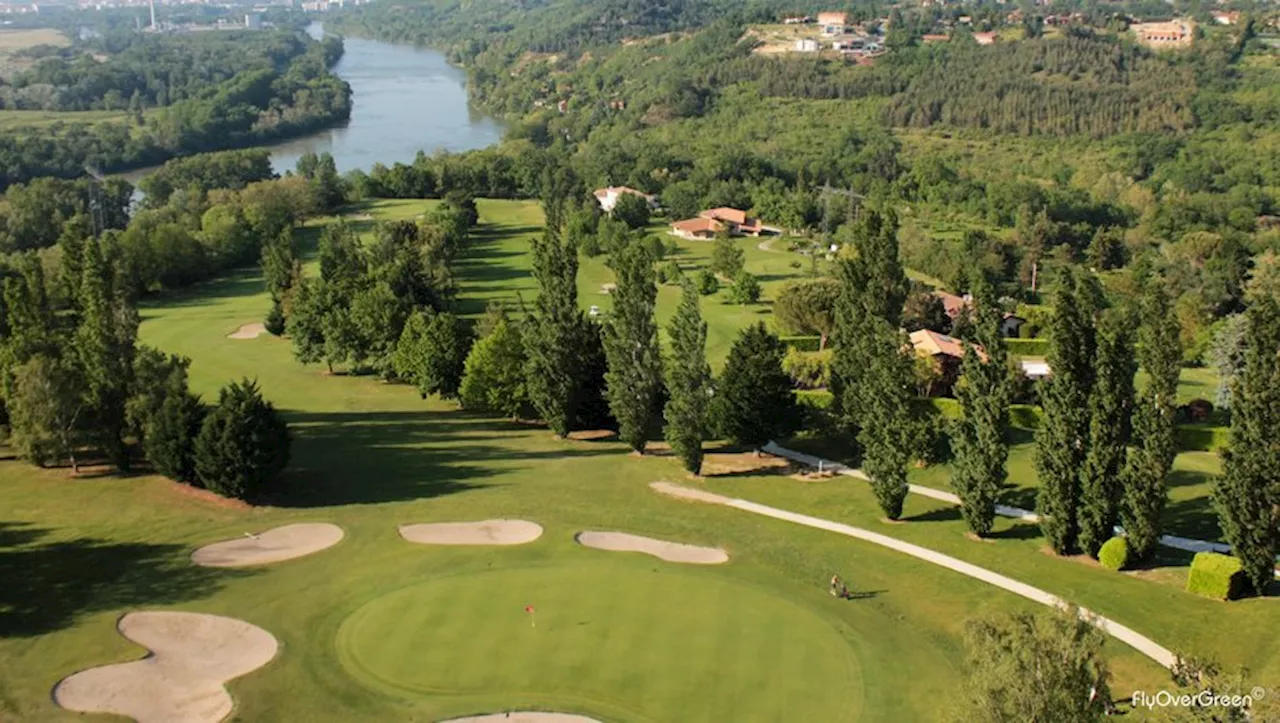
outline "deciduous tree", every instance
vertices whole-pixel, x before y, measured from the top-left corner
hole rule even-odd
[[[706,359],[707,324],[700,315],[698,293],[691,282],[687,280],[682,284],[681,302],[668,327],[671,349],[671,354],[667,368],[667,384],[669,395],[664,412],[666,425],[664,434],[674,453],[689,472],[699,475],[703,461],[702,443],[707,434],[711,384],[711,371]]]
[[[638,453],[643,453],[653,419],[654,405],[661,383],[661,362],[655,317],[656,290],[652,258],[642,245],[631,245],[614,254],[610,261],[618,283],[613,293],[614,307],[604,327],[603,344],[607,362],[606,395],[610,411],[619,424],[619,438]]]
[[[773,314],[783,329],[793,334],[814,334],[819,336],[819,351],[824,349],[835,324],[835,309],[841,288],[839,282],[831,278],[819,278],[788,282],[779,293],[773,304]]]

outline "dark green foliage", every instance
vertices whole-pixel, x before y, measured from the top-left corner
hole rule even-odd
[[[273,300],[280,301],[284,299],[296,278],[300,275],[299,266],[293,241],[291,228],[268,240],[262,247],[261,262],[265,286]]]
[[[649,223],[650,209],[648,201],[642,197],[631,193],[620,193],[611,212],[612,218],[622,222],[630,229],[641,229]]]
[[[393,365],[395,373],[403,380],[415,386],[424,398],[432,394],[438,394],[443,398],[456,398],[462,381],[464,367],[473,339],[469,328],[464,321],[449,313],[435,313],[416,311],[406,321],[394,352]]]
[[[1133,418],[1133,438],[1125,469],[1121,519],[1134,556],[1141,560],[1151,554],[1162,532],[1161,517],[1168,499],[1168,477],[1177,451],[1175,429],[1176,398],[1182,352],[1178,337],[1178,328],[1167,293],[1159,278],[1149,280],[1142,300],[1140,325],[1138,331],[1138,353],[1141,366],[1148,374],[1148,383],[1136,402]]]
[[[686,280],[682,286],[681,301],[668,327],[671,355],[668,361],[666,379],[669,397],[664,410],[665,426],[664,435],[675,455],[680,458],[686,470],[696,475],[700,473],[703,458],[702,443],[708,432],[708,414],[711,401],[711,371],[706,359],[707,324],[701,317],[697,290]]]
[[[1098,551],[1097,558],[1103,567],[1110,570],[1117,571],[1125,569],[1129,563],[1130,549],[1128,542],[1125,537],[1112,537],[1102,544]]]
[[[677,261],[672,260],[665,263],[657,269],[656,276],[658,283],[666,285],[682,285],[685,277]]]
[[[603,347],[607,361],[606,394],[610,411],[618,422],[620,439],[637,452],[643,453],[651,427],[655,399],[662,382],[662,373],[655,310],[657,290],[654,280],[653,263],[647,251],[640,245],[632,245],[611,256],[611,265],[618,283],[613,295],[614,307],[603,329]],[[623,194],[623,198],[635,197],[631,194]]]
[[[716,429],[737,444],[759,449],[771,440],[784,438],[795,431],[799,423],[799,409],[794,398],[790,380],[781,368],[785,347],[777,337],[768,331],[762,322],[742,330],[732,346],[724,369],[716,383],[712,411]]]
[[[1102,722],[1111,703],[1108,666],[1103,651],[1106,638],[1103,632],[1079,617],[1080,610],[1072,607],[1061,610],[1017,613],[972,621],[967,625],[965,635],[968,657],[964,720],[976,723],[1003,723],[1007,721],[1071,721],[1075,723]]]
[[[1235,557],[1211,552],[1199,552],[1193,559],[1187,581],[1187,591],[1217,600],[1230,600],[1240,598],[1248,588],[1249,582],[1241,560]]]
[[[513,419],[519,418],[530,404],[525,377],[526,360],[522,333],[503,316],[495,320],[489,333],[473,345],[465,361],[463,375],[458,396],[463,407],[470,410],[491,411]]]
[[[1247,313],[1248,326],[1244,356],[1244,370],[1234,387],[1229,448],[1223,451],[1224,474],[1216,480],[1213,498],[1225,536],[1255,591],[1262,594],[1273,577],[1280,529],[1280,304],[1270,297],[1256,298]]]
[[[860,343],[866,354],[867,365],[861,378],[858,442],[862,449],[862,469],[870,477],[872,489],[882,510],[889,519],[899,519],[908,492],[907,467],[913,457],[922,457],[926,454],[915,444],[916,424],[911,410],[914,397],[913,352],[904,334],[881,318],[866,319],[862,329],[864,336]]]
[[[186,392],[188,385],[188,370],[192,360],[188,358],[164,353],[146,346],[139,346],[136,351],[133,362],[131,395],[126,403],[126,415],[128,422],[128,434],[142,441],[152,418],[158,413],[161,406],[169,396]]]
[[[972,345],[966,342],[962,368],[962,378],[954,392],[964,411],[963,418],[956,422],[951,444],[954,455],[951,485],[961,499],[961,512],[970,530],[980,536],[989,534],[993,525],[996,502],[1007,476],[1008,443],[1004,436],[1008,422],[1011,391],[1007,351],[1000,332],[1001,314],[989,287],[983,283],[976,289],[975,300],[976,311],[975,336],[985,352],[985,362]]]
[[[326,290],[321,279],[302,279],[295,289],[291,313],[287,319],[286,330],[291,341],[295,358],[304,364],[316,363],[325,359],[324,346],[325,341],[324,318],[327,312]]]
[[[1081,276],[1068,266],[1058,273],[1058,283],[1052,298],[1053,313],[1050,324],[1050,346],[1047,360],[1053,375],[1041,383],[1040,394],[1045,422],[1036,431],[1035,463],[1042,485],[1037,501],[1041,527],[1054,550],[1060,554],[1069,554],[1077,549],[1079,532],[1080,472],[1084,465],[1090,422],[1089,397],[1094,384],[1094,363],[1097,346],[1094,318],[1097,307],[1096,287],[1091,276]]]
[[[145,194],[146,205],[151,208],[157,208],[166,204],[173,192],[197,190],[204,193],[214,189],[240,189],[252,182],[273,178],[269,151],[262,149],[248,149],[201,154],[171,159],[139,180],[138,188]]]
[[[271,489],[288,463],[291,439],[287,425],[272,404],[263,399],[255,382],[245,379],[238,383],[233,383],[221,390],[218,405],[207,413],[196,440],[194,460],[196,476],[201,486],[224,496],[248,500],[256,499]]]
[[[85,382],[77,367],[59,356],[39,352],[11,370],[13,389],[7,396],[10,420],[10,441],[21,457],[39,466],[46,466],[70,459],[73,472],[78,470],[77,449],[84,441],[88,428],[82,391]]]
[[[279,301],[273,300],[270,308],[264,320],[264,327],[267,332],[275,336],[280,336],[285,332],[286,326],[286,321],[282,306]]]
[[[835,310],[841,287],[834,278],[820,278],[788,282],[779,293],[773,304],[773,313],[779,324],[790,334],[814,334],[820,337],[819,350],[823,350],[835,324]]]
[[[756,303],[759,299],[761,292],[760,284],[755,276],[744,270],[738,272],[733,278],[733,282],[730,287],[728,300],[732,303],[742,305]]]
[[[119,469],[128,470],[129,454],[125,439],[127,428],[126,408],[133,371],[133,360],[139,320],[136,310],[127,301],[114,266],[114,245],[107,240],[86,242],[82,264],[83,277],[79,291],[80,323],[76,331],[74,344],[75,362],[84,376],[86,411],[92,419],[91,428],[102,449]]]
[[[1136,367],[1129,319],[1119,315],[1105,315],[1097,333],[1096,379],[1089,396],[1089,433],[1084,464],[1080,472],[1081,487],[1078,517],[1080,549],[1095,557],[1103,543],[1112,537],[1118,516],[1130,423]]]
[[[198,397],[184,390],[166,396],[160,407],[147,423],[144,450],[155,471],[173,480],[190,483],[197,483],[195,460],[196,441],[201,431],[207,410]]]
[[[572,247],[562,238],[558,227],[549,226],[544,235],[534,242],[534,274],[541,288],[533,311],[524,324],[527,365],[527,390],[534,407],[558,437],[565,437],[573,426],[590,385],[581,353],[588,340],[585,334],[594,332],[577,304],[577,257]]]
[[[734,279],[743,270],[745,263],[745,253],[735,240],[726,231],[717,234],[714,240],[710,260],[709,267],[712,272],[727,279]]]
[[[714,273],[705,269],[696,274],[696,288],[699,294],[704,296],[714,294],[719,290],[720,284]]]
[[[908,296],[904,306],[902,321],[903,327],[909,332],[927,329],[941,333],[949,333],[951,329],[951,320],[941,299],[930,290],[926,288],[914,289]]]

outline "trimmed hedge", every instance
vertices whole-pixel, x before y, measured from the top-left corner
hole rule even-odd
[[[1129,563],[1129,548],[1126,537],[1112,537],[1099,548],[1098,559],[1103,568],[1115,571],[1123,570]]]
[[[1241,597],[1247,588],[1247,582],[1239,559],[1226,555],[1210,552],[1201,552],[1196,554],[1192,562],[1187,584],[1187,591],[1217,600],[1232,600]]]
[[[1044,338],[1021,339],[1017,338],[1007,338],[1005,340],[1008,350],[1012,355],[1020,357],[1043,357],[1047,355],[1048,349],[1048,340]]]

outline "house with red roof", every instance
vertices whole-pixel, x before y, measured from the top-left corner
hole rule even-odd
[[[911,345],[916,354],[932,361],[935,373],[925,392],[926,396],[941,396],[949,394],[960,375],[960,364],[966,352],[964,344],[959,339],[923,328],[909,335]],[[988,359],[986,353],[981,345],[973,345],[973,349],[984,362]]]
[[[758,218],[751,217],[744,211],[728,207],[720,207],[702,211],[698,217],[716,221],[722,224],[728,229],[730,234],[737,235],[759,236],[765,229],[761,222]]]
[[[672,234],[684,238],[694,240],[710,240],[720,231],[726,227],[714,219],[701,217],[679,221],[672,223]]]

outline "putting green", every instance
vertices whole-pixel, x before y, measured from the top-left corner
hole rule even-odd
[[[402,588],[363,605],[343,623],[336,638],[339,657],[353,677],[376,690],[414,696],[501,695],[509,708],[536,707],[597,716],[610,721],[851,721],[858,718],[863,702],[863,682],[859,666],[838,622],[788,599],[707,572],[678,570],[620,559],[617,564],[591,563],[566,567],[523,568],[444,577]]]

